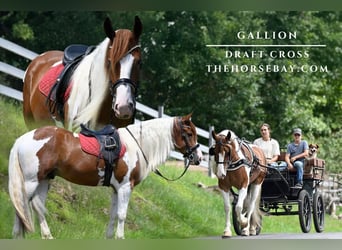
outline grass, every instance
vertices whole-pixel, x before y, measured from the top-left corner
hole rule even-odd
[[[200,188],[196,185],[200,182],[207,186],[216,185],[216,179],[209,178],[205,172],[190,170],[181,179],[174,182],[169,182],[152,173],[140,184],[133,191],[129,205],[125,229],[125,235],[127,239],[175,239],[198,238],[212,236],[220,236],[224,227],[224,217],[223,202],[220,194],[215,191]],[[58,239],[104,239],[107,224],[109,220],[109,213],[111,194],[111,189],[106,187],[88,187],[75,185],[57,177],[53,180],[47,201],[48,214],[47,219],[53,236]],[[0,177],[0,239],[10,239],[12,230],[14,213],[7,191],[7,168],[9,151],[15,139],[26,131],[20,107],[16,102],[0,97]],[[298,216],[269,216],[263,218],[263,228],[261,233],[280,233],[284,232],[301,233]],[[167,161],[160,169],[164,175],[170,178],[180,175],[183,169],[179,167],[179,162]],[[336,232],[341,231],[342,221],[332,219],[326,215],[325,232]],[[40,239],[39,225],[37,224],[35,233],[26,236],[30,239]],[[314,233],[313,225],[310,232]]]

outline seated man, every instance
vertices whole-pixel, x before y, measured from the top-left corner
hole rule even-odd
[[[302,130],[299,128],[297,128],[293,130],[294,141],[287,146],[287,151],[285,156],[285,160],[287,164],[289,171],[297,171],[296,178],[297,176],[297,182],[295,186],[296,187],[301,188],[303,184],[303,170],[305,157],[309,156],[308,155],[309,150],[307,141],[301,139],[302,134]]]
[[[279,165],[278,162],[278,158],[280,154],[279,144],[277,140],[271,138],[270,133],[270,125],[266,123],[263,123],[260,128],[260,132],[262,137],[255,140],[254,140],[253,144],[254,144],[260,147],[263,151],[265,155],[266,159],[268,165],[279,168],[279,170],[283,170],[286,169],[286,163],[281,161]]]

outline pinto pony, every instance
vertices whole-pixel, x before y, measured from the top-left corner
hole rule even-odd
[[[256,235],[257,228],[261,226],[261,214],[259,210],[259,206],[261,191],[261,186],[265,178],[267,169],[265,168],[266,160],[263,151],[257,146],[244,142],[237,137],[233,131],[225,130],[218,134],[213,131],[212,134],[215,144],[210,150],[210,155],[214,156],[215,160],[212,166],[214,172],[218,179],[218,185],[222,193],[224,201],[224,205],[226,216],[226,223],[223,235],[223,238],[232,236],[230,218],[231,207],[229,193],[232,187],[238,188],[238,200],[234,210],[238,222],[241,227],[241,236]]]
[[[60,77],[63,71],[67,53],[60,51],[48,51],[36,57],[29,65],[25,73],[23,91],[23,112],[26,125],[31,129],[42,126],[57,124],[69,130],[73,130],[83,123],[94,129],[99,126],[111,123],[117,128],[126,126],[134,122],[135,106],[135,97],[138,86],[141,58],[141,52],[139,42],[139,38],[142,32],[142,24],[139,18],[135,17],[133,31],[125,29],[114,30],[108,17],[104,22],[104,29],[107,36],[102,42],[92,49],[88,49],[76,57],[79,61],[75,63],[76,67],[64,74],[70,77],[65,86],[63,91],[56,87]],[[75,49],[67,54],[69,58],[78,53]],[[76,50],[86,50],[81,46],[76,46]],[[55,89],[55,94],[49,90]]]
[[[80,141],[81,135],[55,126],[47,126],[30,131],[18,138],[11,150],[9,162],[9,193],[16,212],[13,233],[14,238],[23,238],[25,231],[34,232],[34,225],[31,208],[38,214],[42,238],[48,239],[52,238],[45,216],[45,203],[49,187],[49,181],[56,176],[63,178],[69,181],[80,185],[95,186],[102,185],[105,168],[104,160],[83,151]],[[112,238],[114,234],[114,224],[117,219],[116,238],[124,239],[124,226],[129,200],[134,187],[146,178],[150,171],[155,171],[157,166],[166,160],[171,150],[175,149],[179,151],[194,164],[199,164],[202,156],[202,152],[198,149],[196,128],[191,121],[191,114],[183,117],[153,119],[116,130],[119,135],[120,143],[125,149],[115,163],[111,176],[109,185],[113,190],[110,218],[106,234],[106,238]]]

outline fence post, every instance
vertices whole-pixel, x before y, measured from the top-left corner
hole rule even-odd
[[[211,166],[213,159],[214,161],[213,156],[208,155],[208,176],[212,178],[213,176],[214,178],[214,173],[212,173],[212,169]],[[210,147],[214,144],[212,135],[212,131],[214,131],[214,126],[209,126],[209,131],[208,146],[210,150]]]
[[[164,113],[164,106],[158,106],[158,118],[162,118],[162,117]]]

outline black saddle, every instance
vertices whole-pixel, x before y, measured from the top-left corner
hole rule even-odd
[[[110,125],[107,125],[103,128],[99,130],[92,130],[88,128],[83,124],[81,124],[81,133],[84,135],[89,137],[90,136],[97,137],[95,136],[108,135],[113,134],[115,131],[116,130],[114,126],[109,124]]]
[[[63,65],[66,65],[71,63],[72,62],[76,59],[86,54],[90,54],[88,53],[87,52],[88,49],[92,50],[92,46],[89,46],[81,44],[72,44],[65,48],[64,52],[63,61]]]
[[[49,100],[53,100],[55,103],[49,105],[49,109],[51,114],[53,114],[57,111],[58,114],[63,121],[64,115],[64,105],[65,101],[64,99],[66,91],[70,84],[70,79],[75,69],[83,58],[87,55],[91,53],[95,48],[95,46],[90,46],[79,44],[73,44],[65,48],[62,62],[64,66],[64,68],[58,77],[56,81],[50,91],[47,100],[47,104]]]
[[[104,159],[105,163],[105,172],[104,181],[103,185],[109,186],[114,167],[116,161],[119,157],[121,149],[121,142],[119,134],[116,128],[112,125],[107,125],[103,128],[101,130],[95,131],[88,128],[83,124],[81,124],[81,134],[88,137],[95,137],[100,145],[100,153],[99,158]]]

